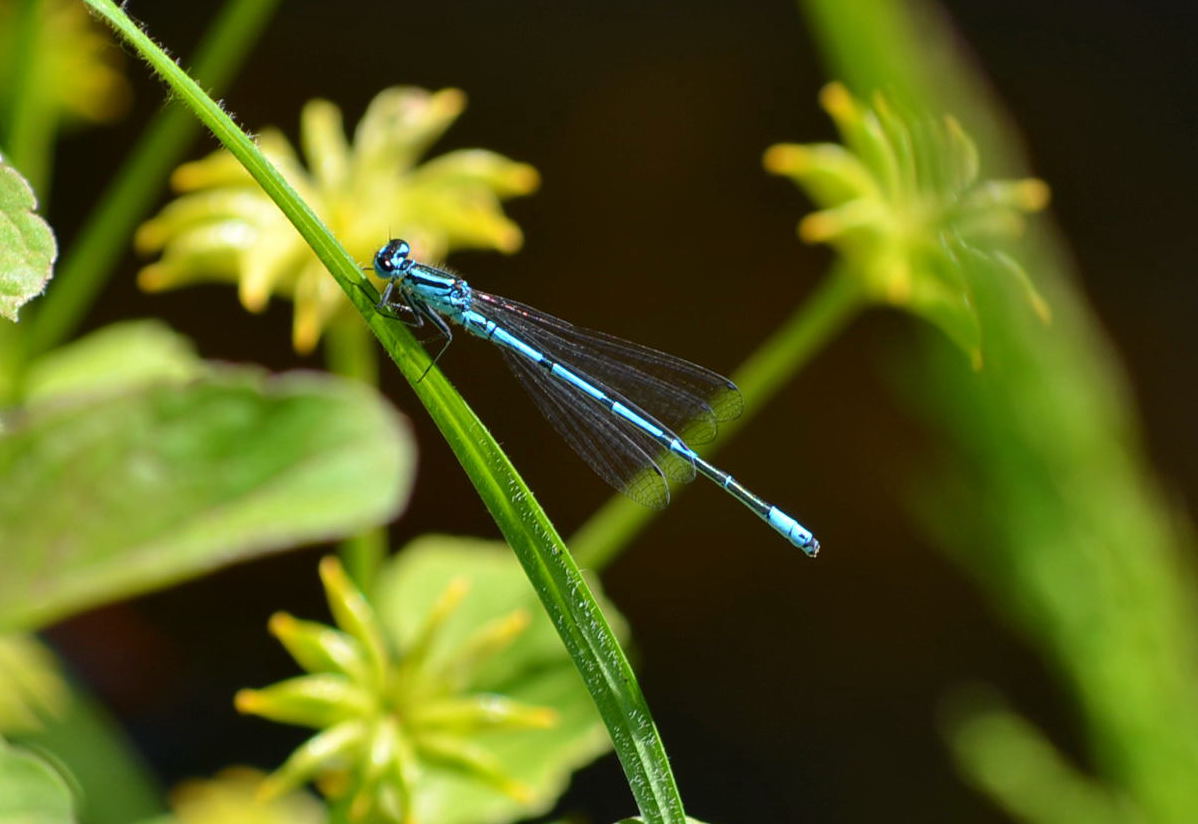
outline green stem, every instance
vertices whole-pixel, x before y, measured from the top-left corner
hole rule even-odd
[[[353,316],[338,317],[328,328],[325,339],[326,366],[332,372],[377,387],[379,374],[377,348],[366,328]],[[371,593],[376,574],[385,557],[388,543],[386,528],[379,527],[348,538],[341,543],[339,553],[350,576],[364,592]]]
[[[175,95],[196,114],[284,212],[353,303],[406,378],[451,447],[523,567],[581,675],[607,727],[642,815],[649,824],[684,824],[685,814],[662,742],[628,660],[564,544],[529,489],[491,435],[439,371],[434,368],[421,380],[428,358],[405,327],[375,313],[376,291],[364,280],[356,262],[230,117],[110,0],[84,0],[109,22],[169,85]]]
[[[25,361],[56,345],[73,333],[109,278],[120,255],[124,253],[134,229],[152,205],[169,173],[188,147],[201,127],[184,107],[171,104],[158,113],[122,165],[82,231],[58,265],[54,282],[30,323]],[[279,0],[230,0],[201,42],[194,61],[196,77],[208,88],[218,92],[226,87],[273,12]]]
[[[833,270],[812,297],[802,304],[791,316],[742,366],[734,375],[745,402],[745,414],[721,426],[719,440],[700,451],[706,455],[725,443],[749,421],[819,349],[860,310],[865,301],[855,281],[839,268]],[[603,569],[657,513],[622,496],[615,496],[589,519],[575,534],[570,543],[579,565],[591,569]]]
[[[12,47],[6,76],[11,84],[4,116],[2,143],[9,163],[21,171],[36,193],[44,212],[47,199],[51,152],[54,144],[55,120],[53,105],[43,92],[43,61],[37,49],[45,16],[41,0],[22,0],[15,12],[14,33],[9,37]]]

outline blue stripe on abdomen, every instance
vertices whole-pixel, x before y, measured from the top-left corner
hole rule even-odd
[[[551,374],[570,384],[596,400],[603,401],[608,400],[608,396],[601,390],[578,375],[563,367],[559,363],[554,363],[550,369]]]
[[[660,437],[664,434],[663,430],[633,411],[623,404],[619,402],[614,402],[611,407],[612,412],[624,418],[654,437]]]
[[[520,339],[509,333],[501,327],[497,327],[491,335],[492,340],[499,344],[514,350],[535,363],[540,363],[545,359],[543,354]]]

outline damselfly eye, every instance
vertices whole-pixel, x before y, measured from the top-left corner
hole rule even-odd
[[[374,268],[379,277],[385,279],[391,279],[404,272],[407,267],[410,246],[406,241],[399,239],[392,239],[377,253],[374,259]]]

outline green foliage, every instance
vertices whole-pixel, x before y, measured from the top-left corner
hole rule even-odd
[[[841,255],[827,282],[737,375],[753,410],[868,300],[904,308],[934,324],[985,369],[975,373],[936,346],[919,371],[929,412],[966,460],[924,505],[929,527],[1044,651],[1078,698],[1095,776],[1085,775],[1032,725],[998,702],[962,703],[948,719],[948,737],[967,776],[1013,815],[1032,822],[1191,821],[1198,806],[1198,712],[1192,699],[1198,667],[1190,582],[1176,555],[1191,539],[1152,482],[1121,379],[1048,239],[1023,240],[1023,214],[1043,207],[1048,189],[1024,174],[963,65],[947,63],[927,18],[906,17],[907,4],[806,0],[818,41],[858,97],[834,84],[823,98],[847,145],[780,146],[767,155],[768,166],[801,182],[821,209],[800,224],[804,239],[831,243]],[[406,329],[372,312],[375,290],[357,268],[384,229],[397,228],[435,257],[458,245],[514,250],[521,236],[498,202],[535,186],[533,170],[486,151],[453,152],[419,166],[416,161],[461,111],[461,93],[390,89],[372,105],[350,141],[334,104],[315,101],[301,115],[304,164],[277,134],[253,142],[109,0],[86,0],[162,75],[180,101],[219,137],[226,150],[181,169],[187,194],[142,229],[142,246],[165,251],[142,279],[155,288],[203,277],[237,279],[244,304],[258,310],[273,292],[297,298],[296,345],[309,349],[327,327],[335,369],[371,381],[374,368],[359,312],[426,405],[516,554],[490,542],[429,536],[385,566],[348,561],[358,587],[332,562],[323,567],[337,628],[276,616],[271,627],[309,674],[238,697],[240,709],[319,730],[273,777],[221,775],[175,807],[177,821],[321,820],[326,811],[307,795],[256,808],[252,796],[317,777],[335,818],[501,823],[548,809],[575,769],[614,743],[643,816],[625,822],[688,822],[652,719],[619,643],[620,619],[596,599],[555,530],[494,440],[435,368]],[[82,314],[183,140],[178,116],[124,172],[106,211],[72,251],[69,279],[34,310],[34,334],[0,327],[0,384],[10,404],[0,445],[0,510],[6,565],[0,580],[0,627],[35,627],[88,606],[168,584],[258,553],[360,530],[392,516],[406,495],[412,456],[404,428],[368,388],[312,375],[269,377],[255,369],[205,364],[179,335],[156,323],[119,324],[55,351]],[[68,760],[71,743],[112,740],[62,703],[28,700],[62,684],[17,635],[0,638],[0,678],[9,685],[0,718],[48,724],[41,742],[69,765],[90,797],[104,797],[108,761],[129,767],[118,782],[140,796],[99,813],[112,823],[149,808],[132,758],[118,748],[83,747]],[[0,65],[4,141],[38,170],[53,146],[40,88],[50,52],[28,46],[48,31],[32,2],[0,39],[16,44]],[[0,312],[9,317],[43,287],[56,251],[26,186],[5,166],[0,194],[12,237],[0,238]],[[57,771],[7,744],[0,752],[0,821],[73,821],[71,797]],[[650,514],[619,501],[586,526],[575,548],[601,565]],[[245,47],[274,0],[238,0],[245,17],[215,39]],[[231,246],[231,224],[256,236]],[[996,180],[982,173],[992,163],[1009,170]],[[90,39],[74,50],[81,59],[96,51]],[[528,581],[546,611],[534,611]]]
[[[935,118],[896,105],[881,94],[874,94],[868,106],[857,100],[841,85],[833,82],[820,95],[824,107],[833,118],[845,144],[778,144],[766,152],[765,167],[802,185],[821,210],[804,217],[798,231],[804,241],[832,243],[843,257],[845,275],[859,281],[863,294],[874,300],[905,309],[937,325],[980,366],[983,362],[984,330],[976,303],[987,285],[975,279],[1005,278],[1017,283],[1031,306],[1046,321],[1049,311],[1016,258],[1007,253],[1011,242],[1023,233],[1023,213],[1038,210],[1047,204],[1048,188],[1039,180],[987,180],[980,177],[977,147],[953,117]]]
[[[610,749],[611,745],[579,674],[572,665],[546,613],[536,608],[526,578],[508,548],[497,542],[429,535],[406,547],[380,579],[377,602],[384,628],[402,649],[416,644],[426,616],[432,612],[438,595],[461,582],[469,587],[466,595],[438,631],[436,646],[427,650],[427,667],[446,669],[453,651],[467,649],[481,627],[495,626],[504,616],[525,615],[528,623],[500,654],[491,655],[483,646],[473,643],[474,670],[469,680],[472,692],[484,695],[501,695],[527,705],[551,708],[554,723],[532,733],[503,730],[498,724],[478,740],[528,792],[519,800],[464,778],[460,772],[434,767],[421,783],[421,819],[452,824],[480,824],[511,821],[544,813],[565,789],[572,772]],[[597,592],[605,616],[622,638],[625,634],[622,618]],[[453,667],[463,675],[460,662]]]
[[[10,735],[40,729],[44,720],[62,714],[68,699],[68,689],[52,653],[33,637],[11,633],[0,635],[0,735]]]
[[[1152,475],[1123,374],[1076,284],[1062,240],[1043,227],[1016,249],[1054,310],[1051,326],[1030,317],[1018,284],[977,272],[979,318],[988,335],[986,369],[972,373],[931,345],[912,372],[927,382],[918,395],[930,420],[948,435],[949,448],[963,459],[926,495],[921,508],[929,529],[1006,615],[1041,649],[1077,702],[1095,782],[1028,722],[982,707],[956,713],[951,734],[964,772],[1013,814],[1038,823],[1088,820],[1191,822],[1198,813],[1198,703],[1198,634],[1193,605],[1194,578],[1184,557],[1195,545],[1191,526],[1178,515]],[[907,3],[880,2],[866,16],[832,0],[804,2],[834,68],[859,92],[893,88],[906,105],[925,111],[951,108],[980,140],[982,157],[1017,176],[1026,167],[1007,116],[989,105],[984,82],[931,15],[910,14]],[[1028,757],[1041,767],[1033,777],[1009,761]],[[1057,802],[1075,796],[1094,818]]]
[[[991,592],[996,603],[1046,654],[1075,694],[1082,711],[1096,769],[1112,794],[1126,797],[1132,809],[1149,821],[1188,821],[1198,809],[1198,788],[1188,777],[1198,773],[1198,708],[1192,698],[1198,677],[1198,642],[1192,596],[1194,582],[1180,555],[1193,539],[1151,476],[1122,381],[1081,301],[1061,282],[1053,283],[1055,318],[1051,334],[1020,315],[1014,294],[993,294],[984,303],[989,324],[998,331],[990,366],[979,375],[966,377],[935,353],[928,353],[926,371],[939,387],[927,409],[953,438],[967,464],[948,471],[922,508],[935,535]],[[962,763],[983,770],[997,762],[985,753],[986,734],[971,736],[970,756]],[[999,792],[1008,787],[998,775],[981,773],[974,780]],[[939,514],[947,498],[958,515],[950,520]],[[1003,805],[1018,809],[1022,800],[1001,795]],[[961,489],[972,490],[969,500],[961,500]],[[990,742],[1001,751],[1004,739]]]
[[[651,822],[681,823],[685,815],[664,748],[630,665],[562,541],[514,467],[470,409],[435,369],[428,372],[409,331],[374,312],[375,292],[364,284],[358,265],[253,142],[199,86],[109,0],[86,0],[89,6],[114,27],[213,132],[284,212],[350,299],[408,380],[454,451],[522,565],[583,678],[607,726],[641,812]]]
[[[6,573],[0,580],[0,626],[30,628],[89,606],[162,585],[260,553],[358,529],[392,516],[407,494],[413,451],[405,431],[371,391],[327,376],[297,375],[271,378],[254,369],[207,365],[185,354],[190,347],[181,341],[149,352],[141,344],[168,334],[159,327],[135,326],[98,333],[52,355],[32,370],[43,393],[14,419],[0,445],[0,472],[7,480],[0,492],[0,522],[5,525]],[[114,360],[126,364],[101,378],[80,367]]]
[[[117,261],[127,249],[134,227],[146,214],[164,185],[169,169],[178,161],[202,127],[183,107],[165,106],[147,125],[95,206],[89,218],[65,253],[56,273],[55,286],[34,317],[26,339],[18,341],[29,356],[37,356],[65,340],[72,333],[113,272]],[[269,20],[279,0],[229,0],[204,34],[191,63],[195,77],[216,95],[226,88]]]
[[[56,136],[62,126],[75,123],[108,121],[126,111],[130,98],[129,85],[119,69],[121,55],[77,1],[71,0],[0,0],[0,141],[11,163],[22,170],[36,192],[46,196]]]
[[[99,26],[94,24],[79,3],[68,0],[44,0],[31,4],[13,0],[0,0],[0,88],[7,92],[16,87],[16,73],[29,75],[35,84],[31,92],[50,109],[54,120],[93,122],[112,121],[124,114],[131,100],[131,89],[122,71],[122,55]],[[27,49],[31,63],[21,66],[12,58],[23,57],[21,49]],[[33,42],[21,43],[21,35],[34,34]],[[33,19],[22,19],[27,14]]]
[[[42,759],[33,754],[11,745],[0,739],[0,821],[4,824],[75,824],[74,803],[70,789],[62,777]]]
[[[1126,824],[1143,821],[1126,799],[1118,797],[1092,778],[1083,775],[1027,720],[1003,706],[1000,700],[982,695],[955,696],[955,707],[947,721],[947,737],[966,775],[979,789],[992,795],[1017,819],[1035,824],[1054,824],[1065,821],[1083,821],[1089,824]]]
[[[72,684],[63,706],[52,715],[42,715],[39,729],[13,737],[16,743],[34,752],[52,755],[55,769],[68,778],[74,793],[78,818],[87,824],[124,824],[141,821],[162,811],[164,804],[162,789],[132,743],[126,739],[118,722],[100,702],[89,695],[85,687],[77,681]]]
[[[191,342],[156,320],[123,322],[102,328],[71,344],[52,351],[37,359],[29,366],[25,381],[24,399],[29,403],[53,402],[57,399],[106,395],[143,388],[159,382],[178,384],[203,376],[210,367],[196,355]]]
[[[377,611],[350,582],[332,558],[322,563],[322,575],[338,629],[278,614],[270,627],[308,674],[261,689],[240,691],[236,703],[242,711],[318,730],[262,787],[273,796],[312,778],[351,821],[438,821],[447,824],[497,824],[545,812],[563,791],[573,770],[611,748],[585,687],[546,615],[533,609],[527,579],[507,548],[495,542],[430,536],[411,545],[383,570],[376,589]]]
[[[45,221],[33,211],[36,207],[36,198],[31,187],[16,169],[0,160],[0,316],[16,322],[19,308],[43,291],[52,274],[53,264],[57,256],[57,247],[53,233]]]

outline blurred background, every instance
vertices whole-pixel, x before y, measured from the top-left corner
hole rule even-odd
[[[944,697],[963,684],[990,683],[1084,766],[1077,709],[1036,652],[989,607],[973,582],[943,556],[908,514],[908,503],[952,451],[910,405],[914,350],[939,334],[898,313],[878,309],[855,321],[719,454],[718,463],[813,527],[825,547],[817,562],[807,560],[706,483],[687,491],[603,574],[606,589],[632,626],[635,663],[691,814],[714,821],[1009,820],[958,778],[937,724]],[[462,88],[470,100],[465,113],[431,153],[481,145],[538,168],[542,189],[506,206],[526,235],[519,254],[462,253],[448,261],[480,288],[516,298],[577,323],[670,351],[720,371],[732,372],[820,281],[832,255],[797,241],[794,224],[811,206],[790,182],[763,172],[760,156],[771,143],[834,140],[834,130],[815,100],[828,75],[798,9],[788,2],[391,2],[288,0],[223,100],[250,130],[273,124],[295,139],[301,105],[316,96],[338,103],[351,127],[375,93],[392,84]],[[950,20],[1022,132],[1034,172],[1053,188],[1052,216],[1071,243],[1087,294],[1129,374],[1154,464],[1180,509],[1191,512],[1198,483],[1198,339],[1193,192],[1197,190],[1198,10],[1177,2],[1050,4],[1016,1],[950,4]],[[234,690],[286,678],[294,667],[264,627],[270,612],[325,616],[313,565],[328,548],[315,547],[246,564],[180,587],[77,617],[50,631],[50,641],[122,719],[165,785],[239,761],[270,768],[304,735],[233,712]],[[499,440],[566,536],[611,494],[550,430],[489,347],[461,338],[440,364]],[[197,342],[202,356],[284,369],[320,366],[290,349],[291,305],[277,300],[262,317],[246,314],[227,287],[205,286],[146,296],[133,285],[140,261],[131,253],[87,323],[89,330],[121,318],[160,316]],[[412,504],[390,531],[394,547],[428,531],[493,537],[499,534],[450,452],[396,371],[382,386],[418,433],[419,469]],[[66,136],[56,162],[49,218],[66,246],[115,165],[163,99],[162,88],[131,58],[134,112],[118,125]],[[132,1],[127,6],[174,55],[187,55],[219,4],[211,0],[167,4]],[[560,810],[585,809],[599,822],[628,815],[633,805],[618,765],[611,755],[580,773]],[[216,146],[204,138],[192,158]]]

